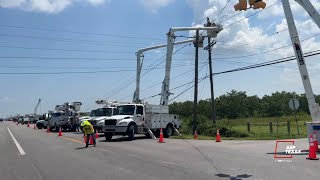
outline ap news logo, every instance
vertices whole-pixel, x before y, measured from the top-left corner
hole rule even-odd
[[[280,160],[283,159],[292,159],[294,153],[295,154],[300,154],[301,152],[301,150],[298,150],[296,146],[294,145],[294,141],[292,140],[278,140],[280,141],[276,141],[276,145],[275,149],[274,158],[278,160],[275,161],[280,162],[290,162],[292,161],[284,160]]]

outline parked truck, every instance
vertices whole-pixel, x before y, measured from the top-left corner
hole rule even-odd
[[[77,112],[80,111],[80,108],[82,104],[81,102],[74,102],[70,104],[67,102],[62,105],[56,105],[55,110],[56,111],[51,112],[50,117],[49,123],[49,127],[52,132],[53,128],[54,130],[58,131],[59,127],[63,128],[62,129],[62,130],[71,131],[75,131],[75,127],[76,119],[78,115]]]
[[[174,134],[174,130],[180,127],[180,123],[178,115],[169,114],[169,107],[161,105],[153,105],[138,103],[128,103],[126,104],[122,104],[117,106],[115,110],[114,115],[108,118],[104,122],[103,131],[106,140],[111,140],[114,135],[127,135],[129,140],[133,140],[136,134],[145,134],[148,136],[153,134],[157,137],[159,137],[161,127],[163,130],[164,137],[169,137]]]

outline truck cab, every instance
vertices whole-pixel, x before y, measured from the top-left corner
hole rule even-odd
[[[175,115],[169,114],[169,110],[168,106],[155,105],[141,104],[123,104],[117,106],[114,112],[114,115],[108,118],[104,121],[104,125],[102,129],[105,136],[106,140],[111,140],[113,135],[127,135],[129,140],[133,140],[135,134],[147,134],[149,129],[158,137],[161,129],[163,129],[165,137],[173,135],[174,129],[180,127],[179,115]]]
[[[109,117],[113,115],[114,113],[115,107],[103,107],[101,108],[97,108],[99,109],[92,110],[90,116],[89,121],[92,125],[96,132],[101,133],[102,131],[103,122]]]

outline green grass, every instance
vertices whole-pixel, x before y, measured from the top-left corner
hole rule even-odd
[[[257,118],[235,119],[230,120],[226,119],[217,121],[218,128],[226,127],[239,133],[245,133],[249,135],[243,138],[235,137],[223,137],[222,135],[222,140],[267,140],[286,139],[307,138],[307,130],[304,124],[306,122],[311,122],[311,117],[305,114],[297,115],[299,130],[299,136],[294,116],[287,116],[276,118]],[[193,135],[185,135],[181,136],[174,136],[171,138],[178,139],[193,139]],[[200,140],[211,140],[215,139],[215,135],[211,136],[213,137],[199,135],[198,138]],[[290,123],[290,134],[288,134],[287,121],[291,122]],[[270,128],[269,123],[271,122],[272,124],[273,131],[274,132],[270,133]],[[248,132],[247,123],[250,122],[250,132]],[[266,123],[264,124],[254,124],[256,123]]]

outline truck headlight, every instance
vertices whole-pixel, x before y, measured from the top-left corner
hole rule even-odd
[[[127,122],[123,121],[124,122],[119,122],[119,125],[127,125]]]

